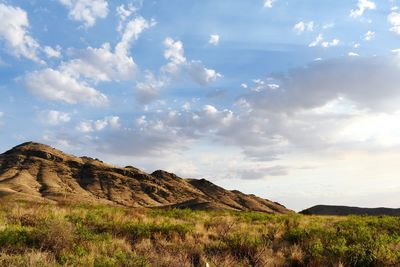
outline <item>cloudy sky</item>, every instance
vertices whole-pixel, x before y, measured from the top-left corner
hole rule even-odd
[[[70,153],[95,157],[121,166],[133,165],[148,171],[164,169],[185,177],[206,178],[222,186],[278,201],[297,211],[315,204],[333,204],[399,207],[400,201],[400,10],[395,0],[302,1],[294,0],[130,0],[0,0],[0,150],[4,151],[22,142],[32,140],[45,143]]]

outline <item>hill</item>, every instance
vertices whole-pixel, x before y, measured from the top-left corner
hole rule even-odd
[[[66,154],[61,151],[46,145],[32,142],[28,142],[17,146],[0,155],[0,198],[56,203],[77,203],[114,204],[132,207],[173,207],[182,208],[251,211],[270,213],[287,213],[291,211],[278,203],[252,195],[247,195],[237,191],[230,191],[216,185],[204,179],[187,179],[181,178],[174,174],[165,171],[159,170],[149,174],[137,168],[129,166],[123,168],[104,163],[100,160],[87,157],[78,157]]]
[[[321,205],[317,205],[299,212],[306,215],[335,215],[339,216],[354,215],[381,215],[400,216],[400,209],[380,208],[363,208],[357,207],[341,206]]]

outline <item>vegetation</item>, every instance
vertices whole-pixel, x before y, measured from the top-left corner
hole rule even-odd
[[[364,217],[360,216],[336,217],[305,216],[296,214],[284,215],[273,215],[251,212],[206,211],[143,209],[134,209],[106,206],[80,206],[25,203],[1,203],[0,208],[0,266],[240,266],[400,266],[400,217]]]

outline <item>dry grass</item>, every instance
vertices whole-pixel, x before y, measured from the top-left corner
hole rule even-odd
[[[102,206],[49,205],[28,203],[1,203],[0,208],[0,266],[189,266],[258,266],[400,266],[400,219],[395,217],[327,217],[292,215],[271,215],[258,213],[211,211],[129,209],[120,207]]]

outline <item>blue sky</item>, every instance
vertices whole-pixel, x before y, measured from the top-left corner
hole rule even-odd
[[[186,1],[180,0],[138,1],[74,0],[22,1],[0,0],[0,149],[4,151],[22,142],[32,140],[45,143],[73,154],[94,156],[118,165],[133,165],[146,170],[165,169],[186,177],[204,177],[222,186],[273,199],[297,210],[316,204],[335,204],[396,207],[399,202],[400,183],[397,176],[399,172],[400,116],[398,105],[400,98],[400,11],[395,0],[308,1],[258,0],[204,0]]]

